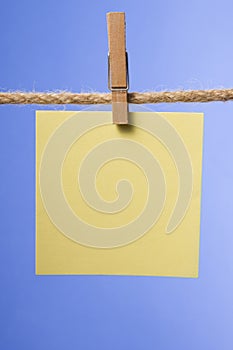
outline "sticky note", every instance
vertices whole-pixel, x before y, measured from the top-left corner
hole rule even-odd
[[[112,112],[90,111],[37,111],[36,116],[36,274],[135,275],[185,277],[198,277],[202,159],[203,125],[203,113],[133,112],[129,114],[129,125],[120,126],[112,124]]]

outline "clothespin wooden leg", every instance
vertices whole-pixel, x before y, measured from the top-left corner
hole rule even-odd
[[[113,119],[113,123],[118,124],[127,124],[128,122],[128,110],[127,95],[127,91],[119,91],[121,90],[115,91],[113,89],[112,94],[112,107]]]
[[[113,123],[118,124],[128,124],[128,104],[127,100],[128,82],[128,62],[126,49],[125,30],[125,13],[121,12],[112,12],[107,14],[108,33],[109,51],[109,88],[112,92],[112,103]]]

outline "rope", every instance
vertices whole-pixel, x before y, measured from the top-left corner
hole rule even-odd
[[[0,92],[0,104],[37,104],[41,105],[56,104],[79,104],[83,105],[90,104],[111,104],[112,98],[111,93],[82,93],[60,92],[19,92]],[[186,103],[189,102],[201,102],[226,101],[233,100],[233,89],[213,89],[211,90],[164,91],[160,92],[148,92],[140,93],[136,92],[128,93],[128,102],[137,104],[173,103],[182,102]]]

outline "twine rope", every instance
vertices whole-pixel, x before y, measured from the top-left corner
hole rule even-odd
[[[97,104],[111,104],[112,100],[112,96],[111,93],[82,93],[60,92],[21,92],[16,91],[14,92],[0,92],[0,104],[36,104],[40,105],[59,104],[78,104],[82,105]],[[136,104],[146,104],[169,103],[175,103],[180,102],[187,103],[198,102],[202,103],[218,101],[226,102],[227,101],[233,100],[233,89],[212,89],[208,90],[186,90],[172,91],[150,92],[134,92],[128,93],[128,102]]]

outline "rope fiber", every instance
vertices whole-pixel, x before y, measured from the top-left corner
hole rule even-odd
[[[14,92],[0,92],[0,104],[36,104],[40,105],[59,104],[78,104],[82,105],[97,104],[111,104],[112,100],[112,96],[111,93],[82,93],[60,92],[21,92],[16,91]],[[220,101],[224,102],[233,100],[233,89],[214,89],[210,90],[185,90],[173,91],[151,92],[134,92],[128,93],[128,102],[136,104],[146,104],[169,103],[175,103],[180,102],[187,103],[198,102],[202,103],[209,102]]]

